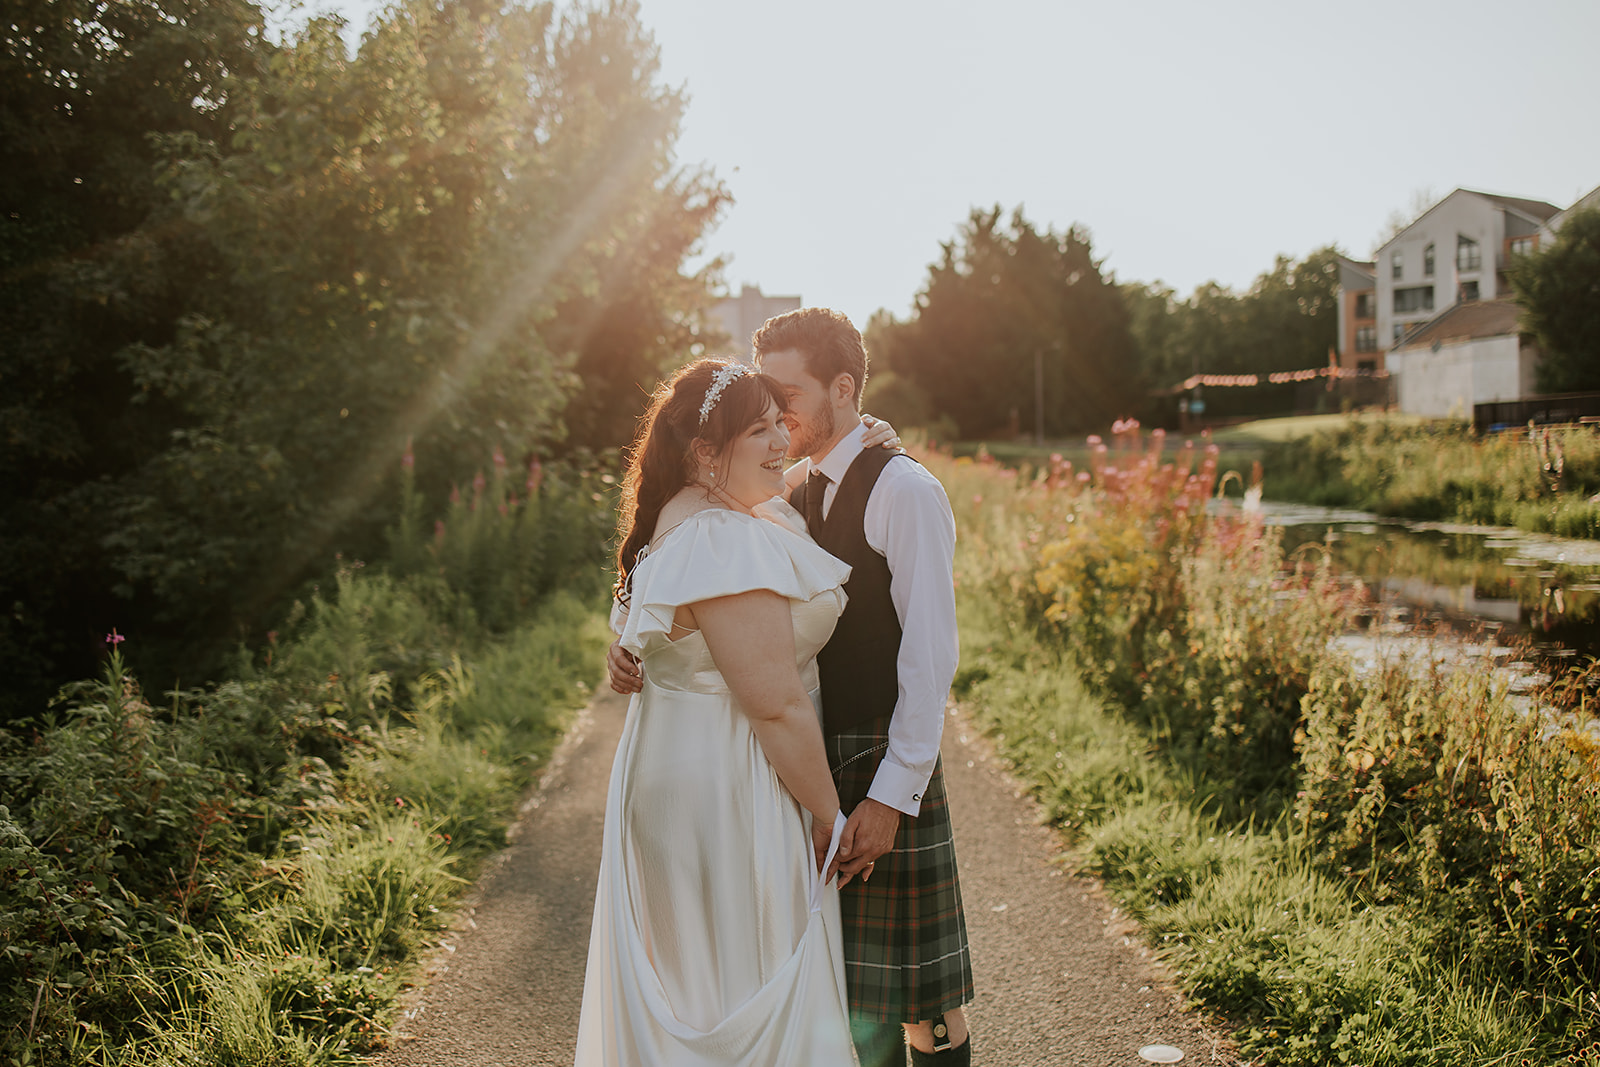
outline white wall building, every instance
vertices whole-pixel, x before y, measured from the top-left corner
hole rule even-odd
[[[1533,395],[1539,351],[1532,341],[1523,337],[1519,325],[1520,309],[1514,301],[1504,299],[1459,303],[1419,329],[1413,330],[1388,355],[1389,370],[1398,377],[1396,391],[1400,410],[1409,414],[1470,419],[1475,404],[1516,400]]]

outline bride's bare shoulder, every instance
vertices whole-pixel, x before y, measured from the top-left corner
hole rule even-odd
[[[691,486],[681,490],[664,505],[658,516],[650,541],[653,545],[669,532],[696,513],[718,507],[707,499],[705,493]]]

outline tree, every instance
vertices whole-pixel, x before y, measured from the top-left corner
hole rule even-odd
[[[256,5],[238,0],[149,0],[140,4],[77,0],[25,0],[7,6],[0,63],[0,384],[0,545],[0,665],[0,719],[8,705],[37,707],[56,681],[86,671],[106,631],[129,616],[129,602],[117,596],[118,562],[100,541],[112,526],[120,485],[183,424],[179,412],[136,386],[120,355],[133,347],[171,344],[185,300],[209,268],[185,225],[157,223],[169,198],[156,182],[160,137],[182,135],[213,142],[226,139],[235,112],[229,82],[252,76],[271,55]]]
[[[1523,308],[1523,325],[1539,341],[1544,353],[1536,374],[1539,389],[1544,392],[1600,390],[1600,207],[1573,212],[1565,220],[1554,242],[1547,249],[1516,259],[1509,272],[1512,287]]]
[[[154,65],[148,85],[127,86],[128,99],[180,97],[197,115],[151,126],[134,104],[119,119],[145,152],[126,173],[146,177],[109,250],[47,267],[51,284],[77,294],[50,327],[83,362],[54,392],[36,391],[8,415],[8,427],[55,426],[85,405],[77,393],[86,382],[102,390],[92,421],[108,456],[33,483],[5,518],[66,573],[104,591],[94,609],[57,598],[49,581],[7,591],[39,631],[84,634],[140,624],[141,673],[159,679],[182,656],[190,679],[239,639],[261,631],[284,603],[342,553],[370,559],[380,551],[402,453],[414,441],[422,490],[436,500],[498,448],[516,458],[561,448],[570,398],[587,393],[574,368],[621,367],[599,387],[635,394],[634,377],[687,352],[712,272],[683,276],[679,265],[727,198],[709,174],[678,172],[670,160],[683,100],[660,85],[654,49],[630,2],[572,11],[466,0],[403,0],[383,10],[350,56],[334,19],[317,19],[277,46],[243,15],[209,82],[173,90],[167,84],[192,56],[129,44],[124,51]],[[151,37],[208,26],[210,3],[151,20]],[[67,513],[82,527],[69,558],[46,542]],[[123,313],[135,325],[112,332],[89,329],[96,306]],[[57,29],[82,37],[61,51],[83,56],[103,35],[80,22]],[[17,358],[18,374],[56,373],[43,352]],[[17,122],[74,122],[40,101]],[[8,288],[4,306],[24,317],[28,293]],[[49,671],[56,678],[85,672],[64,656]],[[63,60],[34,59],[34,77]],[[6,462],[20,469],[29,456],[14,450]],[[83,228],[72,204],[59,217]],[[96,441],[85,439],[75,454],[94,455]]]
[[[1329,246],[1315,250],[1298,262],[1282,255],[1241,294],[1213,281],[1197,287],[1188,300],[1178,301],[1170,289],[1159,286],[1124,285],[1121,292],[1130,314],[1141,371],[1155,388],[1172,388],[1194,373],[1260,375],[1325,366],[1337,334],[1338,249]],[[1294,403],[1294,386],[1264,386],[1206,394],[1208,410],[1214,413],[1267,413],[1286,409]]]
[[[1098,427],[1130,411],[1142,392],[1130,371],[1132,348],[1126,310],[1112,280],[1102,275],[1086,232],[1076,226],[1063,233],[1035,228],[1018,208],[1005,226],[999,207],[973,211],[955,240],[942,245],[941,260],[932,265],[910,321],[885,326],[876,345],[885,350],[890,371],[914,384],[931,407],[932,416],[951,419],[963,437],[1036,427],[1036,375],[1043,370],[1043,432],[1052,436]]]

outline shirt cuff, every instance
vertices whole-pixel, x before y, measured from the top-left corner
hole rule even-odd
[[[921,774],[886,757],[880,762],[867,796],[912,817],[918,816],[930,775]]]

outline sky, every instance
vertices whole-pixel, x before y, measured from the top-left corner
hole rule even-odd
[[[1021,209],[1037,227],[1087,229],[1096,255],[1119,282],[1162,282],[1184,297],[1208,280],[1243,290],[1281,254],[1297,258],[1331,242],[1364,259],[1394,212],[1461,187],[1568,204],[1600,184],[1600,0],[1365,0],[1312,4],[1287,0],[829,0],[640,0],[641,19],[659,46],[662,80],[690,97],[676,149],[680,166],[708,168],[726,184],[735,200],[695,263],[721,255],[731,292],[746,284],[844,311],[860,326],[878,308],[906,318],[933,262],[974,208]],[[323,0],[312,9],[340,11],[359,28],[373,0]]]

